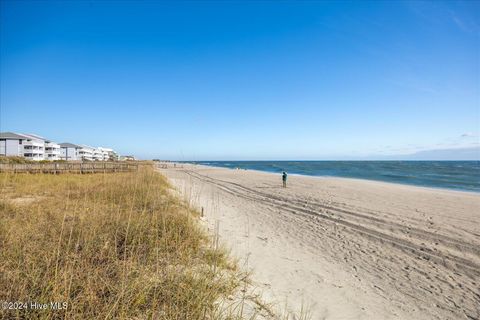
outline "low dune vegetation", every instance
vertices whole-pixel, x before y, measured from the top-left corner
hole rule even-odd
[[[244,276],[224,251],[216,247],[215,243],[198,225],[195,211],[170,194],[168,182],[149,165],[143,165],[138,172],[107,174],[65,174],[61,175],[0,173],[0,300],[4,303],[0,317],[6,319],[207,319],[239,318],[241,314],[224,309],[233,294],[242,289]]]
[[[49,163],[63,163],[67,161],[63,160],[53,160],[55,161],[47,160],[43,160],[39,161],[29,160],[24,157],[16,156],[7,156],[0,155],[0,164],[28,164]]]
[[[23,157],[17,156],[10,156],[6,157],[4,156],[0,156],[0,164],[19,164],[34,163],[36,162],[27,159]]]

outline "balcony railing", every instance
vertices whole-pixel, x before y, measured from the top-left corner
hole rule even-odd
[[[60,149],[61,148],[59,144],[53,143],[45,143],[45,147],[48,148],[56,148]]]
[[[32,140],[33,141],[23,141],[23,143],[21,143],[25,146],[33,146],[42,147],[44,146],[44,142]]]

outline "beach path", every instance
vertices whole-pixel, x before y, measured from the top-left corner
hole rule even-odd
[[[218,220],[220,239],[240,260],[240,265],[252,270],[254,283],[267,301],[273,301],[277,310],[299,311],[303,306],[309,310],[312,319],[480,319],[480,194],[424,188],[371,181],[335,178],[321,178],[289,175],[287,189],[281,187],[281,175],[248,170],[235,170],[186,164],[175,167],[158,170],[166,176],[182,197],[198,208],[204,208],[207,226],[212,231]]]

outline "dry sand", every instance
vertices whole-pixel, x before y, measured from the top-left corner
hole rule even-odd
[[[351,179],[289,176],[287,189],[282,188],[280,175],[248,170],[235,170],[194,165],[177,165],[177,168],[159,169],[186,199],[199,208],[203,206],[209,230],[213,230],[216,220],[220,225],[220,238],[240,260],[245,268],[252,269],[255,282],[266,300],[275,302],[276,310],[282,310],[287,305],[289,310],[299,311],[302,306],[308,306],[312,319],[480,319],[480,194],[458,192]]]

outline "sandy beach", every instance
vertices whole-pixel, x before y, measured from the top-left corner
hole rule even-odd
[[[289,175],[288,188],[282,188],[280,175],[248,170],[236,170],[181,164],[175,168],[159,169],[185,199],[198,208],[204,208],[206,224],[211,231],[218,220],[221,240],[239,260],[243,267],[253,271],[252,278],[266,301],[274,302],[277,310],[289,309],[297,312],[303,307],[308,309],[312,319],[480,319],[480,194],[448,191],[371,181],[337,178],[323,178]]]

